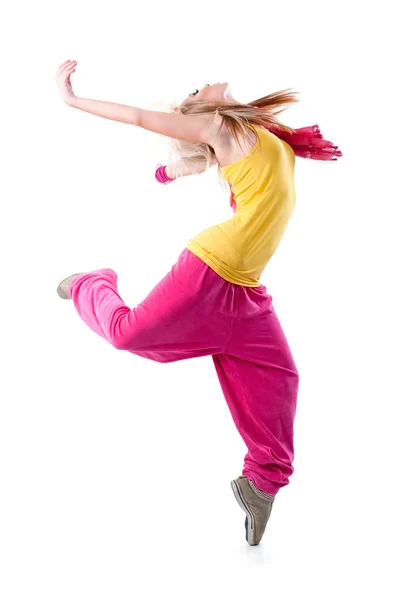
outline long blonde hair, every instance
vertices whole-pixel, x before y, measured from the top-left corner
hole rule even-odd
[[[170,111],[177,114],[184,114],[199,115],[205,113],[214,113],[222,116],[222,121],[218,131],[219,132],[224,125],[234,138],[238,146],[242,146],[241,139],[252,143],[251,133],[252,125],[268,127],[270,125],[289,133],[295,133],[293,129],[281,123],[275,116],[285,110],[290,103],[300,102],[294,91],[290,88],[268,95],[253,101],[249,105],[225,102],[193,102],[180,105],[174,104],[170,106]],[[181,161],[190,171],[195,173],[199,169],[206,169],[218,162],[213,148],[205,143],[195,143],[169,138],[169,162]],[[220,183],[224,182],[219,168],[218,172]],[[178,167],[177,172],[178,177],[182,176],[182,172]]]

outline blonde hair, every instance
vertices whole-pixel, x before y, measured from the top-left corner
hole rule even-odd
[[[300,101],[296,96],[297,92],[292,92],[290,88],[260,98],[250,103],[252,106],[235,103],[211,101],[207,102],[192,102],[180,105],[174,104],[170,106],[170,111],[177,114],[192,115],[199,115],[205,113],[214,113],[222,116],[222,121],[218,133],[224,125],[234,138],[238,146],[242,146],[240,140],[247,140],[251,145],[252,141],[250,132],[254,125],[267,127],[272,124],[277,128],[289,133],[294,133],[293,129],[281,123],[275,116],[285,110],[289,104]],[[169,138],[169,162],[180,160],[190,171],[195,173],[199,168],[203,170],[208,168],[217,161],[214,149],[206,143],[195,143]],[[178,167],[177,172],[178,177],[182,176],[182,171]],[[225,183],[218,169],[220,183]]]

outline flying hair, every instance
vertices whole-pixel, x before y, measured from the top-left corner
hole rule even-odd
[[[296,131],[282,123],[275,116],[285,110],[289,104],[299,102],[296,92],[288,89],[273,93],[253,101],[249,104],[244,104],[216,101],[210,101],[192,102],[180,105],[176,104],[170,105],[170,111],[177,114],[190,115],[200,115],[206,113],[214,113],[222,117],[222,121],[218,131],[224,126],[233,137],[239,147],[243,148],[241,141],[247,140],[252,145],[251,129],[255,126],[267,127],[272,126],[284,133],[292,134]],[[196,172],[200,168],[207,169],[218,162],[214,150],[209,144],[190,142],[169,138],[169,162],[180,161],[191,171]],[[219,177],[221,184],[224,181],[219,170]],[[176,176],[183,176],[179,168]]]

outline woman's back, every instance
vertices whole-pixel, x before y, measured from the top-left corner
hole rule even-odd
[[[188,242],[187,247],[226,280],[236,284],[255,288],[260,285],[259,279],[267,264],[274,253],[283,235],[295,205],[295,192],[294,177],[295,155],[291,147],[285,142],[263,127],[250,126],[257,140],[252,147],[248,146],[243,149],[232,150],[226,133],[226,146],[220,137],[220,154],[216,153],[223,177],[230,185],[235,202],[235,214],[228,220],[204,230]],[[226,161],[239,156],[235,161],[226,164]]]

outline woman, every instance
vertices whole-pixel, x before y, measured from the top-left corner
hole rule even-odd
[[[241,476],[231,482],[234,495],[245,514],[246,539],[249,545],[258,545],[264,533],[277,492],[288,483],[293,470],[293,431],[299,380],[299,375],[287,341],[274,310],[271,297],[260,283],[260,277],[281,240],[295,205],[294,168],[296,155],[322,160],[334,160],[343,154],[332,143],[322,139],[318,125],[295,130],[280,123],[274,115],[289,103],[298,101],[292,93],[285,91],[263,97],[249,104],[242,104],[232,97],[227,83],[208,84],[192,93],[169,113],[146,110],[131,106],[76,97],[73,92],[70,77],[76,69],[76,61],[67,60],[57,69],[56,80],[61,96],[67,105],[106,118],[141,127],[168,137],[178,160],[156,170],[156,179],[162,183],[169,183],[178,177],[202,172],[217,162],[222,177],[231,187],[230,203],[234,214],[225,221],[207,228],[191,239],[169,272],[139,305],[131,309],[125,305],[117,290],[117,274],[109,268],[69,276],[60,283],[57,292],[64,299],[71,298],[80,317],[95,332],[115,347],[158,362],[169,362],[210,355],[235,424],[248,449]]]

